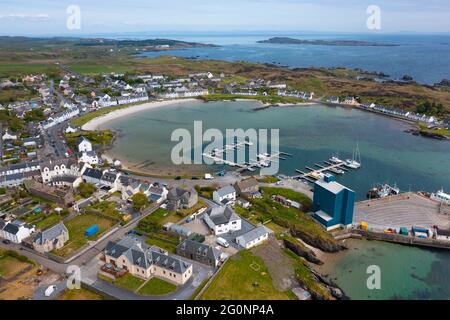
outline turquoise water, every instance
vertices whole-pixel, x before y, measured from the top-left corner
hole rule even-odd
[[[450,299],[450,280],[448,276],[450,269],[450,252],[446,251],[428,250],[412,247],[374,241],[358,240],[347,240],[343,242],[349,247],[348,251],[340,255],[335,262],[327,263],[323,270],[333,280],[353,299]],[[369,265],[376,265],[380,267],[381,275],[381,288],[377,290],[368,290],[367,285],[368,276],[367,269]]]
[[[140,164],[140,168],[163,174],[170,172],[181,173],[188,169],[213,172],[211,168],[176,167],[171,164],[170,153],[175,143],[170,141],[171,132],[178,128],[187,128],[192,131],[194,120],[203,120],[204,130],[208,128],[257,128],[280,128],[281,151],[292,153],[294,157],[281,162],[281,173],[295,175],[295,168],[303,169],[305,165],[310,165],[325,160],[338,150],[342,158],[350,157],[353,149],[358,141],[362,157],[363,168],[347,173],[338,180],[356,191],[359,199],[363,199],[367,190],[375,182],[395,182],[404,190],[420,190],[433,191],[442,186],[450,191],[450,143],[411,135],[403,132],[409,125],[386,117],[354,109],[319,105],[271,108],[259,111],[253,111],[261,104],[249,102],[229,102],[176,104],[162,108],[145,111],[117,119],[101,126],[118,131],[120,135],[111,152],[123,160]],[[450,295],[450,252],[434,251],[379,242],[349,241],[350,250],[334,257],[335,262],[327,265],[327,272],[343,288],[347,295],[354,299],[448,299]],[[382,273],[382,291],[369,291],[366,287],[366,267],[372,264],[380,265]]]
[[[359,199],[363,199],[368,189],[377,183],[396,183],[403,191],[416,190],[435,191],[442,187],[450,191],[450,142],[414,136],[403,131],[408,128],[407,124],[382,116],[350,108],[330,107],[320,105],[271,108],[259,111],[252,110],[260,105],[256,102],[219,102],[211,103],[194,102],[187,104],[175,104],[167,107],[145,111],[115,120],[102,126],[119,132],[119,138],[110,152],[125,162],[139,164],[139,169],[165,174],[171,173],[180,174],[185,171],[198,173],[213,172],[218,168],[209,168],[205,166],[176,166],[171,163],[170,153],[176,143],[170,141],[172,131],[178,128],[188,128],[192,133],[194,120],[202,120],[204,129],[210,128],[227,129],[244,128],[279,128],[281,151],[292,153],[293,157],[280,162],[280,174],[295,175],[295,169],[304,170],[305,166],[313,166],[328,159],[338,151],[341,158],[351,158],[353,150],[358,142],[361,153],[363,168],[338,177],[338,181],[355,190]]]
[[[450,64],[442,62],[450,60],[450,35],[410,35],[380,34],[376,35],[362,34],[279,33],[268,33],[256,33],[175,34],[168,34],[164,36],[174,39],[216,44],[222,46],[217,48],[195,48],[184,50],[175,50],[162,53],[186,57],[197,57],[201,59],[216,59],[230,61],[245,61],[277,64],[292,67],[337,67],[360,68],[370,71],[381,71],[389,75],[393,78],[400,78],[406,74],[411,75],[418,82],[431,84],[450,78]],[[271,44],[258,44],[257,41],[280,35],[301,39],[350,40],[357,40],[396,44],[397,46],[384,47],[344,46],[287,45]],[[157,52],[147,52],[142,55],[152,57],[162,55]]]

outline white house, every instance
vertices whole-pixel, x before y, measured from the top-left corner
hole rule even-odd
[[[42,182],[45,183],[55,182],[57,178],[61,179],[57,181],[59,181],[63,184],[65,178],[71,177],[76,178],[81,176],[80,169],[78,165],[75,161],[71,159],[64,158],[62,159],[54,160],[50,160],[41,164],[41,170]]]
[[[236,191],[234,187],[232,186],[226,186],[219,189],[213,193],[213,200],[217,203],[223,205],[234,205],[234,204],[236,200]]]
[[[92,143],[89,140],[82,136],[82,137],[79,138],[78,143],[78,150],[80,153],[93,151]]]
[[[17,140],[17,135],[10,134],[7,130],[3,136],[2,135],[2,139],[3,141],[10,140]]]
[[[86,164],[94,165],[98,165],[99,161],[99,159],[95,151],[89,151],[87,152],[82,152],[82,154],[80,158],[79,157],[79,162],[88,163]]]
[[[242,247],[246,249],[248,249],[260,244],[268,239],[270,234],[272,231],[267,228],[264,226],[259,226],[242,235],[237,237],[235,241],[238,244]]]
[[[22,221],[18,220],[13,220],[15,221],[4,223],[0,224],[0,237],[7,239],[15,243],[20,243],[26,238],[30,236],[35,230],[35,226],[29,225]]]
[[[220,206],[208,209],[204,215],[203,218],[205,222],[213,233],[216,235],[224,234],[227,233],[241,230],[241,218],[229,207]]]
[[[72,126],[69,125],[65,130],[65,133],[76,133],[77,131],[77,129],[72,127]]]
[[[115,99],[111,97],[107,94],[106,94],[98,100],[98,105],[103,108],[106,107],[114,106],[118,104],[116,99]]]

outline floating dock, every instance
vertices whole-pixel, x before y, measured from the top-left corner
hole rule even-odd
[[[305,166],[305,169],[309,171],[305,172],[298,169],[294,170],[300,175],[291,176],[292,179],[303,180],[312,183],[320,179],[326,174],[332,174],[341,175],[349,171],[346,161],[336,162],[335,163],[328,161],[324,161],[324,165],[317,163],[314,164],[314,168],[310,166]]]
[[[238,143],[225,145],[224,149],[215,149],[210,153],[203,153],[202,155],[207,158],[211,159],[217,164],[223,164],[238,168],[238,172],[247,171],[253,172],[259,168],[270,167],[272,162],[278,162],[278,160],[286,160],[286,157],[290,157],[293,155],[288,153],[282,152],[277,152],[273,154],[268,154],[266,153],[257,155],[257,159],[250,159],[249,162],[243,163],[236,163],[236,162],[224,159],[224,155],[229,151],[234,151],[240,148],[253,145],[253,143],[245,141],[246,142],[240,142]]]

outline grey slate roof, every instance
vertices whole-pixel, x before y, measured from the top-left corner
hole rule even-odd
[[[188,254],[201,255],[213,260],[218,260],[220,257],[220,251],[213,247],[205,244],[199,243],[199,242],[188,239],[187,239],[181,243],[177,246],[177,249],[179,249],[183,251]]]
[[[46,230],[37,233],[34,238],[33,242],[38,243],[36,244],[42,245],[49,241],[53,241],[59,236],[63,233],[68,233],[68,231],[63,222],[61,222]]]
[[[112,183],[116,180],[117,176],[117,174],[115,173],[109,172],[105,172],[101,178],[101,180]]]
[[[185,261],[161,252],[162,250],[155,246],[151,247],[130,237],[126,237],[117,242],[110,241],[107,245],[104,253],[116,259],[117,258],[124,254],[130,262],[134,265],[147,269],[153,264],[180,274],[184,273],[191,265]]]
[[[229,207],[225,207],[221,206],[220,207],[216,207],[208,209],[206,213],[214,224],[217,225],[225,224],[231,222],[231,221],[240,220],[240,218],[234,211],[234,210]]]
[[[91,178],[100,180],[103,174],[104,173],[100,170],[90,168],[86,168],[86,169],[83,174],[83,176],[89,177]]]
[[[19,226],[16,225],[12,223],[10,223],[6,225],[3,230],[8,233],[15,235],[19,230]]]
[[[66,169],[78,164],[72,159],[70,158],[60,158],[62,159],[51,160],[44,162],[40,165],[43,170],[46,166],[47,167],[51,170],[54,170],[55,165],[56,166],[60,167],[61,165],[65,165]]]
[[[221,188],[216,191],[220,197],[222,197],[231,193],[237,192],[233,186],[226,186]]]
[[[256,227],[248,232],[238,237],[238,238],[242,239],[247,243],[252,241],[268,233],[271,233],[271,231],[264,226],[258,226],[260,227]]]

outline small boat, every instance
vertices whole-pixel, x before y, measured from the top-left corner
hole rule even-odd
[[[392,186],[385,184],[380,186],[372,188],[367,192],[367,198],[372,199],[376,199],[385,198],[389,196],[396,195],[400,193],[400,190],[396,185]]]
[[[345,162],[337,157],[339,156],[333,156],[328,160],[332,163],[337,164]]]
[[[331,168],[327,170],[335,174],[339,174],[340,175],[345,173],[342,169],[336,168]]]
[[[345,165],[347,167],[353,169],[359,169],[361,166],[362,165],[358,162],[354,160],[347,159]]]
[[[353,151],[352,159],[347,159],[345,165],[346,166],[349,168],[354,169],[359,169],[361,166],[361,160],[359,148],[359,145],[357,144],[356,150]]]
[[[443,203],[444,203],[450,206],[450,194],[444,192],[443,187],[442,189],[437,191],[438,192],[433,193],[430,195],[430,199]]]

